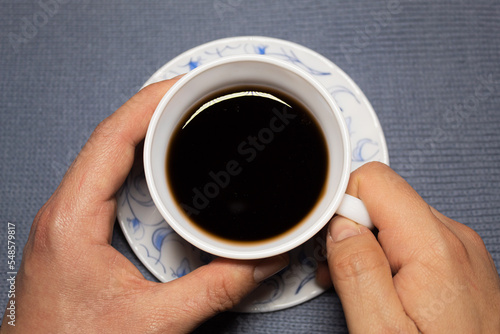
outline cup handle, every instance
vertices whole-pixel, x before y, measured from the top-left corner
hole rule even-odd
[[[337,214],[345,217],[352,220],[357,223],[365,226],[371,230],[374,226],[371,220],[368,212],[363,202],[359,199],[353,196],[345,194],[340,205],[336,212]]]

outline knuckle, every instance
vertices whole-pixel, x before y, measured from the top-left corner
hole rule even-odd
[[[477,248],[486,250],[486,247],[484,241],[478,233],[471,228],[465,225],[461,225],[461,226],[466,237],[470,242],[472,246]]]
[[[467,245],[472,253],[479,254],[480,256],[475,258],[487,259],[488,262],[495,267],[493,258],[480,235],[470,227],[463,225],[464,233],[466,239]],[[499,280],[500,282],[500,277]]]
[[[353,251],[348,251],[335,255],[332,262],[334,276],[338,280],[349,280],[354,278],[358,278],[371,275],[374,272],[380,270],[385,270],[390,272],[390,267],[387,260],[377,255],[375,251],[369,248]]]
[[[464,244],[451,229],[439,221],[434,224],[431,224],[424,234],[418,236],[418,244],[422,245],[426,245],[426,247],[421,247],[414,252],[418,260],[440,267],[445,263],[460,261],[468,258],[468,253]]]
[[[97,137],[107,137],[113,132],[113,128],[110,121],[109,117],[100,122],[96,127],[93,132],[93,135]]]
[[[443,242],[443,239],[428,243],[429,247],[420,251],[421,257],[420,257],[423,263],[427,263],[436,267],[441,267],[445,263],[449,263],[449,261],[453,256],[453,255],[448,242]]]
[[[373,162],[369,162],[365,164],[353,172],[353,175],[362,175],[367,178],[365,179],[381,178],[385,178],[388,174],[391,175],[393,173],[391,168],[385,164],[380,162],[374,161]]]
[[[430,248],[432,255],[447,262],[453,261],[453,262],[457,261],[462,262],[469,258],[468,252],[464,244],[457,236],[452,233],[446,233],[440,235],[440,237],[435,240]]]
[[[235,296],[231,291],[230,285],[229,281],[223,276],[218,279],[214,279],[213,283],[207,286],[207,295],[208,305],[214,313],[218,313],[233,308],[239,302],[240,296]]]
[[[113,134],[115,130],[110,123],[109,118],[107,118],[97,125],[88,141],[88,145],[92,145],[104,143],[108,142],[113,136]]]
[[[47,250],[50,228],[50,223],[53,219],[53,213],[49,205],[45,205],[37,214],[35,218],[35,223],[32,229],[30,237],[33,251],[37,253]]]
[[[105,147],[111,147],[117,140],[122,135],[121,133],[122,127],[120,123],[116,118],[111,115],[99,123],[94,130],[92,135],[88,142],[94,145],[98,144],[101,149],[105,144]]]
[[[35,222],[30,235],[31,245],[31,250],[35,253],[41,253],[49,251],[50,249],[59,248],[63,245],[66,238],[64,237],[67,230],[68,219],[66,219],[64,212],[66,212],[59,202],[53,200],[53,203],[45,204],[35,217]]]
[[[111,115],[98,124],[89,140],[87,144],[92,147],[97,146],[100,150],[93,150],[93,152],[102,152],[103,155],[107,157],[111,153],[115,151],[117,147],[121,147],[120,143],[129,143],[131,140],[127,134],[126,128],[123,121],[119,117],[115,117],[115,113]]]
[[[177,305],[179,313],[189,315],[190,318],[199,320],[207,317],[207,315],[211,316],[230,309],[237,305],[243,296],[239,290],[238,285],[230,275],[220,272],[214,275],[207,276],[206,268],[202,267],[191,273],[191,277],[198,288],[197,293],[193,295],[187,294],[183,303]]]
[[[379,172],[384,171],[390,168],[385,164],[377,161],[373,161],[367,163],[362,166],[360,166],[364,169],[371,170],[375,173]]]

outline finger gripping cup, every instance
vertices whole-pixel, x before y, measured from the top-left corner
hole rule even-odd
[[[373,223],[365,206],[363,202],[359,199],[351,195],[345,194],[341,203],[336,212],[337,214],[349,219],[357,223],[365,226],[370,229],[374,227]]]

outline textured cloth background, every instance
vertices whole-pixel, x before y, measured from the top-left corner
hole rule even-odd
[[[221,0],[195,1],[128,1],[66,0],[56,4],[55,0],[0,1],[0,221],[0,305],[2,312],[7,300],[7,221],[16,223],[17,269],[31,223],[37,211],[54,191],[66,170],[96,125],[135,93],[156,69],[183,51],[214,39],[242,35],[260,35],[281,38],[301,44],[326,56],[353,78],[369,99],[378,115],[386,136],[392,166],[432,205],[446,215],[475,229],[482,236],[499,269],[500,261],[500,0],[412,1],[408,0],[264,1]],[[347,333],[340,301],[331,289],[317,298],[294,308],[271,313],[243,315],[231,313],[219,315],[199,329],[199,333]],[[154,279],[133,255],[119,228],[115,228],[113,245],[134,262],[148,279]]]

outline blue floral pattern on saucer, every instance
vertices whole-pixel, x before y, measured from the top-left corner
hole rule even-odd
[[[353,170],[370,161],[379,161],[388,164],[388,152],[383,133],[376,115],[366,97],[352,80],[332,62],[313,51],[297,44],[273,38],[251,36],[222,39],[199,46],[183,53],[169,62],[161,68],[146,82],[144,86],[185,73],[201,65],[222,57],[243,54],[259,54],[287,61],[311,74],[326,87],[341,109],[347,124],[351,138]],[[213,256],[194,247],[185,241],[173,231],[157,210],[150,196],[145,180],[141,159],[137,160],[126,181],[118,194],[118,221],[131,247],[142,262],[160,281],[167,282],[185,275],[212,260]],[[318,236],[290,252],[291,262],[289,266],[265,281],[234,310],[244,312],[266,312],[287,308],[309,300],[320,294],[325,290],[315,282],[315,274],[319,261],[324,259],[323,251],[324,237]]]

